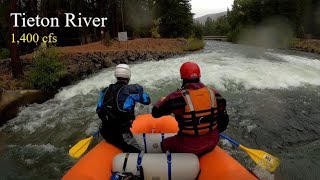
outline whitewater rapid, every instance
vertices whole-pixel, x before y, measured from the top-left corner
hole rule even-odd
[[[273,146],[269,146],[266,139],[265,144],[250,141],[250,135],[254,134],[263,125],[268,129],[263,131],[265,137],[272,137],[272,126],[281,122],[275,121],[273,125],[269,122],[256,121],[261,112],[257,106],[263,106],[268,113],[262,118],[267,118],[274,111],[272,103],[279,103],[279,108],[287,99],[269,97],[268,93],[274,94],[281,93],[288,93],[302,89],[311,89],[313,98],[320,98],[320,63],[319,58],[303,54],[235,45],[219,42],[208,42],[204,50],[190,55],[158,61],[151,61],[131,64],[132,72],[131,83],[137,83],[143,86],[146,92],[151,95],[152,103],[156,102],[159,98],[180,87],[179,70],[182,63],[189,61],[193,61],[199,64],[202,72],[202,82],[217,89],[228,101],[228,110],[233,118],[230,123],[229,133],[238,134],[238,139],[243,135],[245,140],[251,145],[261,145],[277,148],[286,144],[280,140]],[[57,179],[75,162],[68,159],[67,151],[69,146],[85,136],[94,133],[99,126],[100,121],[95,113],[96,104],[100,90],[115,81],[113,73],[114,68],[109,68],[87,78],[74,85],[63,88],[54,98],[42,104],[33,104],[27,107],[23,107],[17,117],[1,127],[0,132],[5,138],[7,156],[6,160],[14,162],[11,168],[16,168],[15,162],[33,166],[32,171],[41,173],[41,167],[49,163],[49,167],[56,170],[50,174],[50,169],[45,170],[49,175],[44,174],[40,176]],[[145,106],[137,105],[137,114],[150,113],[153,105]],[[44,158],[58,153],[60,157],[55,160],[48,161]],[[27,168],[20,167],[24,171],[31,171]],[[243,112],[249,108],[252,112]],[[30,178],[37,177],[30,174]],[[258,98],[251,100],[253,96]],[[312,103],[317,105],[317,101]]]

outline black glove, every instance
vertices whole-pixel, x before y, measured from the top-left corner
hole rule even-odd
[[[229,117],[226,111],[219,113],[218,127],[219,133],[220,133],[226,130],[227,127],[229,123]]]

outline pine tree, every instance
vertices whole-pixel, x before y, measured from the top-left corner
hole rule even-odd
[[[160,33],[162,37],[187,37],[191,35],[192,33],[193,19],[193,15],[191,12],[191,7],[190,0],[158,0],[156,1],[157,13],[157,17],[161,19],[160,26]]]

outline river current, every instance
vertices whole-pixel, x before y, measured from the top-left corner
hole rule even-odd
[[[154,104],[159,98],[180,87],[179,70],[182,63],[191,60],[198,63],[202,71],[202,82],[217,89],[227,101],[227,109],[230,116],[230,123],[225,133],[247,147],[263,150],[281,159],[281,164],[274,177],[276,179],[320,179],[320,69],[320,56],[299,52],[257,48],[221,42],[208,41],[204,50],[186,56],[157,61],[143,62],[131,65],[132,69],[131,83],[138,83],[142,85],[152,98]],[[59,179],[76,161],[67,156],[69,147],[81,139],[95,132],[99,125],[100,121],[95,113],[95,109],[99,91],[110,83],[115,82],[113,75],[113,67],[93,75],[81,81],[74,85],[63,88],[54,98],[42,104],[34,104],[22,108],[18,116],[0,128],[0,179]],[[250,170],[256,166],[247,155],[241,151],[234,148],[225,140],[219,145]],[[137,105],[136,114],[150,113],[153,105],[147,106]]]

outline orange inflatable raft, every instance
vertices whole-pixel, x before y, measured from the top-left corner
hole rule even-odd
[[[184,174],[185,176],[189,174],[193,171],[197,171],[198,180],[206,180],[219,179],[228,180],[241,179],[245,180],[258,179],[245,168],[218,146],[214,150],[208,153],[196,160],[196,163],[185,163],[186,160],[194,161],[194,158],[192,154],[188,155],[188,154],[183,155],[179,153],[180,157],[172,155],[172,164],[179,164],[172,167],[172,171],[175,171],[175,167],[180,168],[180,172],[177,169],[176,173]],[[104,141],[102,141],[81,159],[64,175],[63,180],[74,180],[78,179],[99,180],[111,179],[112,171],[115,167],[114,159],[119,159],[123,151]],[[139,115],[133,124],[133,128],[131,129],[138,141],[142,141],[138,134],[143,133],[150,133],[149,142],[144,140],[143,145],[149,149],[148,156],[150,165],[143,164],[145,162],[146,164],[148,160],[143,160],[142,165],[150,169],[151,167],[159,173],[157,169],[161,168],[161,153],[154,157],[159,159],[152,160],[153,155],[149,152],[160,148],[152,139],[160,132],[163,139],[163,133],[176,133],[178,129],[177,123],[172,116],[166,116],[161,118],[155,119],[149,114],[144,115]],[[161,176],[155,179],[168,179],[166,175]],[[182,162],[180,164],[173,161],[179,162],[179,157]],[[194,168],[190,168],[189,164],[193,164]],[[174,134],[165,134],[166,137]],[[186,179],[184,178],[171,178],[174,179]],[[152,178],[144,177],[147,179],[154,179]],[[162,138],[158,138],[160,143],[161,139]],[[132,157],[138,157],[133,155],[132,155]],[[164,157],[167,156],[163,153]]]

